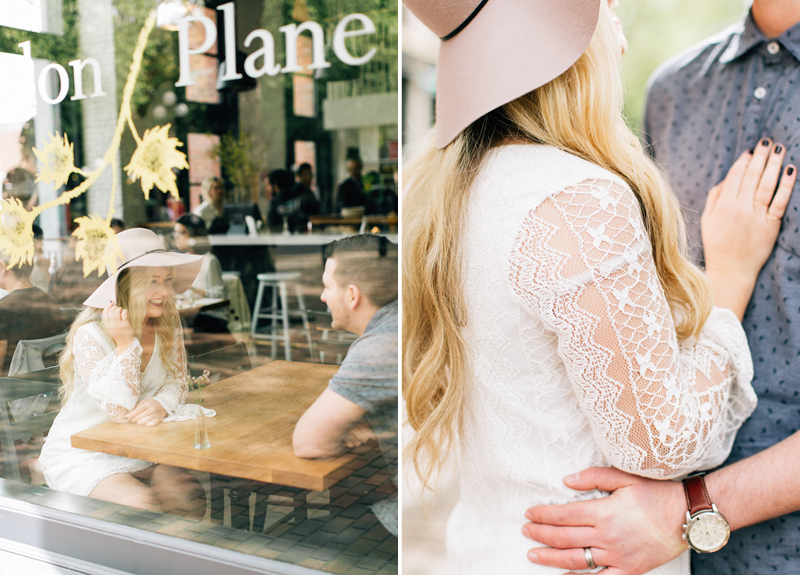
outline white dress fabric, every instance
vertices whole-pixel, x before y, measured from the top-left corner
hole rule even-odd
[[[149,462],[89,451],[71,447],[70,435],[109,421],[134,426],[124,416],[139,403],[154,397],[169,414],[162,423],[195,418],[201,409],[209,416],[215,415],[215,411],[202,408],[195,404],[185,404],[188,388],[185,380],[186,358],[180,328],[176,330],[171,346],[170,359],[183,367],[176,378],[160,360],[161,339],[156,337],[152,356],[144,371],[140,372],[142,348],[138,340],[117,357],[115,343],[100,327],[99,323],[90,323],[79,327],[73,342],[75,373],[73,391],[52,425],[39,460],[49,488],[87,496],[101,480],[113,474],[134,472],[149,466]]]
[[[563,477],[591,466],[614,466],[629,472],[658,479],[674,478],[723,463],[738,429],[757,405],[752,385],[752,362],[743,329],[732,311],[714,308],[698,339],[678,343],[670,310],[654,267],[651,248],[635,195],[617,175],[552,147],[530,145],[501,147],[488,153],[470,195],[463,245],[463,275],[468,317],[463,333],[471,358],[465,416],[456,471],[460,495],[448,523],[447,538],[450,569],[453,574],[561,574],[564,570],[537,566],[527,561],[527,550],[539,545],[521,534],[525,510],[532,505],[563,503],[603,495],[598,492],[580,494],[563,486]],[[688,552],[651,573],[688,575]]]

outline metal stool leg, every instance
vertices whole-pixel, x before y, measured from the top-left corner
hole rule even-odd
[[[275,318],[277,313],[278,291],[278,285],[272,285],[272,311],[273,317],[271,321],[271,333],[272,337],[271,344],[271,359],[276,359],[277,353],[277,341],[276,322]]]
[[[257,325],[261,308],[265,282],[259,282],[255,303],[254,312],[252,316],[251,325],[251,339],[255,334],[257,329]]]
[[[310,357],[313,357],[313,344],[311,336],[310,325],[305,301],[301,286],[298,282],[295,286],[296,295],[298,302],[299,312],[302,319],[309,347],[309,353]]]
[[[285,350],[285,357],[286,361],[291,361],[290,337],[288,307],[288,299],[287,286],[285,281],[281,281],[279,285],[280,291],[281,304],[282,308],[281,313],[283,325],[283,335]]]

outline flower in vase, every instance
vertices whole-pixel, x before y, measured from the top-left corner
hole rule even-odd
[[[186,380],[188,390],[195,395],[195,403],[202,405],[204,401],[202,390],[206,385],[210,384],[210,373],[207,369],[203,371],[202,375],[198,377],[194,377],[190,375],[187,375]]]
[[[92,271],[96,270],[99,278],[108,266],[115,274],[117,263],[124,258],[114,231],[110,226],[108,221],[96,214],[75,218],[78,228],[71,234],[79,238],[76,248],[76,260],[83,259],[83,267],[84,277],[88,276]],[[107,250],[109,244],[113,247]]]
[[[154,186],[165,192],[169,192],[175,199],[180,199],[176,183],[176,176],[172,169],[184,169],[189,167],[185,155],[175,148],[184,145],[176,138],[172,138],[168,136],[171,123],[167,125],[146,130],[133,155],[128,165],[124,168],[131,180],[141,179],[141,186],[146,199],[149,199],[149,193]]]
[[[10,256],[9,268],[22,262],[32,263],[34,256],[34,248],[32,224],[36,216],[35,213],[27,211],[18,199],[13,197],[0,201],[0,251],[4,252]]]
[[[33,147],[33,152],[41,163],[41,167],[34,182],[52,183],[55,187],[59,187],[66,184],[70,175],[74,172],[84,173],[74,166],[74,144],[69,142],[66,134],[63,134],[63,139],[56,133],[50,135],[50,142],[46,143],[41,151]]]

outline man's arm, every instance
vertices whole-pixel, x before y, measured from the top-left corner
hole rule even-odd
[[[314,458],[331,457],[341,454],[346,448],[345,441],[349,433],[360,423],[367,412],[361,407],[330,389],[326,389],[300,418],[295,428],[293,436],[293,446],[295,454],[302,458]]]
[[[551,548],[533,548],[529,557],[534,563],[568,569],[585,569],[586,565],[582,547],[590,547],[596,564],[611,567],[613,575],[638,575],[649,571],[671,560],[688,547],[681,537],[687,506],[681,482],[655,481],[627,474],[613,468],[592,468],[564,480],[566,485],[577,490],[599,489],[613,492],[611,497],[562,505],[532,507],[525,515],[531,521],[522,530],[527,536]],[[774,518],[800,509],[800,431],[761,453],[714,472],[705,478],[710,498],[729,522],[733,530]]]

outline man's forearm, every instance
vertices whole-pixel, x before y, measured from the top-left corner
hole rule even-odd
[[[706,477],[706,485],[711,499],[727,519],[732,529],[738,529],[795,511],[800,510],[800,431],[781,442],[753,456],[710,474]]]

